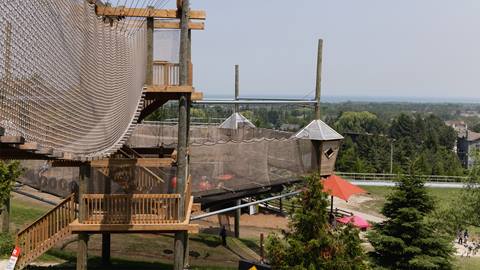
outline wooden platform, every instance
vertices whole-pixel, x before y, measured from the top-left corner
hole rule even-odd
[[[179,231],[187,231],[190,233],[199,233],[199,228],[198,224],[181,223],[173,224],[137,224],[133,225],[127,224],[83,224],[79,223],[78,219],[70,224],[70,228],[73,234],[85,232],[95,234],[99,233],[103,233],[107,232],[112,233],[171,233]]]

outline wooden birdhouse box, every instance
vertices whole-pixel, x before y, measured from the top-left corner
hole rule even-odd
[[[322,176],[328,176],[334,173],[336,159],[342,142],[344,137],[321,120],[313,120],[313,121],[296,133],[293,137],[299,139],[310,140],[313,146],[312,161],[312,168],[316,169],[320,174]]]

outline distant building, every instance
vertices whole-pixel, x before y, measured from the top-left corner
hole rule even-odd
[[[463,121],[459,120],[448,120],[450,121],[445,121],[445,123],[446,125],[452,127],[457,133],[459,138],[460,137],[465,137],[468,128],[467,124]]]
[[[473,152],[480,150],[480,133],[474,132],[467,129],[465,132],[464,136],[458,137],[457,140],[457,154],[462,164],[466,168],[471,168],[474,162],[473,157]]]
[[[280,126],[280,130],[285,131],[297,131],[299,130],[301,126],[297,124],[283,124]]]

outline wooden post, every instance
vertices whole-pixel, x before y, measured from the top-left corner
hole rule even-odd
[[[177,182],[176,189],[177,193],[181,195],[179,206],[179,216],[182,220],[185,216],[184,205],[186,201],[185,190],[185,186],[188,175],[188,156],[187,152],[188,142],[188,136],[189,114],[191,98],[191,94],[180,94],[179,101],[178,126],[177,161]],[[188,26],[190,9],[189,0],[183,0],[177,3],[181,8],[180,25],[180,44],[179,67],[179,85],[183,86],[188,85],[189,81],[190,45],[189,30]],[[185,263],[185,259],[188,237],[187,232],[181,231],[175,233],[174,248],[174,270],[180,270],[184,269]]]
[[[281,214],[283,215],[284,214],[283,207],[283,201],[281,197],[279,200],[279,209]]]
[[[110,260],[111,254],[110,256],[111,246],[111,234],[109,233],[102,233],[102,263],[105,267],[106,266],[110,265]],[[105,177],[104,194],[111,194],[111,178],[109,177]]]
[[[184,268],[185,260],[184,255],[185,257],[185,236],[184,238],[185,233],[182,231],[177,231],[176,233],[175,231],[174,246],[174,262],[173,269],[176,270],[183,270]]]
[[[239,100],[239,65],[235,65],[235,100]],[[239,113],[239,104],[235,104],[235,113]]]
[[[240,224],[241,212],[241,208],[239,208],[235,210],[234,227],[234,234],[236,238],[239,238],[240,236]],[[236,200],[236,204],[238,207],[241,203],[241,200]]]
[[[149,17],[146,19],[147,23],[147,62],[146,75],[145,84],[148,85],[153,85],[153,65],[154,43],[154,19],[153,17]]]
[[[262,232],[260,235],[260,254],[261,262],[265,261],[264,260],[264,236]]]
[[[89,163],[83,163],[79,169],[79,222],[81,223],[85,221],[86,217],[86,207],[84,201],[82,199],[83,195],[87,193],[88,187],[88,183],[90,176],[91,168]],[[88,243],[89,235],[85,233],[80,233],[78,237],[77,263],[76,268],[78,270],[87,270],[88,250]]]
[[[322,63],[323,43],[323,39],[319,39],[318,44],[317,64],[316,77],[315,99],[316,100],[315,109],[315,119],[320,120],[321,115],[320,114],[320,106],[321,86],[321,81]]]

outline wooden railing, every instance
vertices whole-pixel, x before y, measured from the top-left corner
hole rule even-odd
[[[114,194],[110,195],[104,194],[86,194],[82,196],[84,211],[84,216],[81,223],[90,224],[152,224],[175,223],[179,223],[178,210],[180,198],[180,194],[142,194],[120,195]]]
[[[109,167],[99,167],[98,169],[105,177],[109,177],[116,183],[123,188],[126,193],[134,193],[138,192],[145,193],[150,192],[154,188],[160,186],[166,182],[163,179],[148,168],[143,166],[134,166],[130,167],[125,167],[120,170],[113,170]]]
[[[17,269],[21,269],[55,245],[55,244],[71,234],[69,224],[76,219],[76,204],[74,200],[74,194],[72,194],[43,216],[17,234],[16,244],[21,250],[21,255],[17,264]]]
[[[179,85],[179,63],[171,63],[164,61],[154,61],[153,66],[153,85],[161,85],[172,86]],[[190,62],[189,68],[189,72],[188,84],[192,86],[193,80],[193,75],[192,77],[193,68]]]
[[[189,210],[191,207],[191,205],[190,204],[194,202],[192,201],[191,203],[192,198],[191,197],[191,175],[190,175],[187,180],[187,183],[186,183],[184,195],[185,195],[184,210],[185,215],[186,219],[189,215]]]

